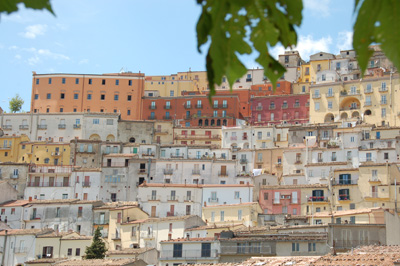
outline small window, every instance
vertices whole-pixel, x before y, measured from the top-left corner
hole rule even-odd
[[[101,98],[99,99],[104,100],[105,100],[105,94],[101,94]]]
[[[131,101],[132,99],[132,95],[128,95],[127,97],[127,101]]]
[[[114,95],[114,100],[117,101],[118,101],[119,97],[119,95],[117,94]]]
[[[88,82],[89,85],[93,84],[92,83],[92,79],[89,79]],[[71,252],[72,254],[72,249]]]
[[[105,85],[106,84],[106,80],[104,79],[102,79],[102,85]]]
[[[118,79],[115,81],[115,85],[118,86],[119,84],[119,80]]]
[[[87,94],[87,99],[90,100],[92,99],[92,94]]]
[[[47,94],[46,98],[49,99],[51,99],[51,93],[47,93]]]
[[[74,96],[75,101],[77,99],[79,99],[79,94],[75,93]]]
[[[79,78],[76,78],[75,83],[75,84],[79,84]]]

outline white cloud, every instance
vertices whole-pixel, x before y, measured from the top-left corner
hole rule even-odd
[[[352,46],[353,36],[353,32],[345,31],[338,33],[337,43],[336,46],[338,50],[338,52],[341,50],[349,50],[353,48]]]
[[[22,58],[21,55],[17,54],[15,56],[16,59],[21,59]]]
[[[36,55],[28,59],[28,64],[33,66],[39,63],[40,62],[40,58]]]
[[[329,36],[314,40],[314,38],[310,35],[306,35],[308,36],[300,36],[299,40],[298,41],[298,45],[292,50],[298,50],[300,54],[303,59],[308,60],[309,56],[316,53],[323,51],[324,52],[329,52],[330,50],[329,46],[332,44],[332,38]]]
[[[331,5],[330,7],[331,0],[304,0],[304,9],[306,9],[310,10],[313,15],[321,17],[326,17],[330,15],[330,13]]]
[[[83,59],[81,60],[80,60],[78,64],[88,64],[89,62],[89,60],[87,59]]]
[[[65,60],[70,60],[70,58],[69,57],[62,54],[60,54],[54,53],[47,49],[39,49],[38,51],[37,49],[37,54],[40,55],[51,58],[56,60],[60,59]]]
[[[39,35],[44,35],[47,29],[47,25],[39,24],[35,24],[37,25],[32,25],[28,26],[25,28],[25,32],[21,33],[21,37],[22,36],[29,39],[34,39]]]

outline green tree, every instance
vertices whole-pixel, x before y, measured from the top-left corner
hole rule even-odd
[[[101,235],[99,227],[98,226],[95,232],[91,246],[90,246],[86,248],[86,252],[85,259],[104,259],[107,249],[104,242],[101,238]]]
[[[24,105],[24,101],[17,93],[16,96],[12,98],[11,99],[9,102],[9,106],[10,112],[15,113],[21,110],[23,103]]]

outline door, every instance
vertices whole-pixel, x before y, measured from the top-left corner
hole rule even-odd
[[[277,134],[277,141],[279,142],[281,139],[281,135],[279,134]]]
[[[174,216],[174,205],[170,205],[170,211],[168,216]]]
[[[54,186],[54,177],[49,177],[49,186],[52,187]]]
[[[211,131],[205,131],[205,135],[209,138],[211,138]]]
[[[186,205],[186,215],[191,215],[191,206],[190,205]]]
[[[105,220],[105,213],[100,213],[99,225],[100,224],[104,224]]]
[[[84,182],[84,186],[87,187],[89,187],[90,183],[90,176],[85,176]]]
[[[63,180],[63,185],[64,187],[68,187],[69,185],[69,177],[64,177]]]
[[[226,166],[224,165],[225,166],[221,166],[221,176],[226,176]]]
[[[156,206],[152,206],[151,209],[151,217],[156,217]]]
[[[37,187],[40,185],[40,177],[35,177],[34,186]]]

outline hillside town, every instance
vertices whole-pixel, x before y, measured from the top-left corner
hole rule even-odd
[[[400,223],[398,207],[400,192],[400,81],[398,71],[377,46],[371,46],[374,51],[365,74],[360,71],[355,50],[345,50],[336,55],[324,51],[311,55],[309,61],[303,60],[297,51],[286,51],[278,60],[287,70],[275,85],[264,76],[264,69],[249,69],[246,75],[231,84],[224,78],[210,99],[206,72],[190,70],[169,75],[148,76],[143,73],[124,72],[105,74],[40,74],[33,72],[30,112],[10,113],[0,112],[0,265],[136,265],[176,266],[181,264],[230,265],[359,265],[400,265]],[[95,229],[99,229],[108,250],[104,260],[83,262],[86,247],[91,245]]]

